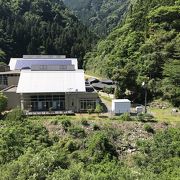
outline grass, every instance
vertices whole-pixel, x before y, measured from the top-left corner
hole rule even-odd
[[[74,116],[65,116],[61,115],[53,116],[32,116],[26,117],[26,119],[32,122],[39,123],[37,124],[42,124],[46,122],[56,121],[60,122],[65,119],[68,119],[73,121],[77,121],[81,122],[83,119],[89,121],[89,120],[92,121],[105,121],[109,120],[108,116],[105,116],[102,114],[101,113],[99,117],[96,113],[89,114],[87,113],[79,113]]]
[[[86,71],[85,74],[85,78],[94,78],[101,79],[103,78],[98,75],[98,74],[90,72],[91,71]]]
[[[99,93],[100,98],[101,98],[109,102],[110,104],[112,101],[113,100],[109,97],[103,96],[100,94]]]
[[[62,121],[64,118],[76,121],[80,121],[83,119],[87,120],[88,121],[112,121],[117,119],[120,117],[115,117],[109,118],[107,114],[100,114],[100,116],[99,116],[95,113],[90,114],[86,113],[79,113],[74,116],[35,116],[27,117],[28,120],[41,124],[48,121]],[[172,108],[163,109],[157,108],[149,108],[148,111],[150,113],[154,116],[157,121],[162,122],[176,122],[180,123],[180,112],[176,113],[177,114],[172,114]],[[107,100],[106,97],[105,99]]]
[[[179,121],[180,123],[180,113],[178,114],[179,113],[174,114],[170,113],[172,112],[172,108],[163,109],[155,108],[151,108],[150,107],[149,112],[153,114],[156,120],[157,119],[158,121],[173,122],[177,122]]]

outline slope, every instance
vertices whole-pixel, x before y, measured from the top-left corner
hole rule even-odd
[[[116,25],[120,23],[127,11],[129,3],[130,0],[80,0],[75,0],[77,1],[71,0],[63,0],[67,7],[69,7],[77,16],[83,23],[89,27],[100,36],[106,36]]]
[[[16,0],[8,0],[6,1],[0,0],[0,56],[2,61],[11,57],[19,57],[24,54],[65,54],[72,57],[80,57],[80,67],[82,64],[82,58],[86,50],[90,49],[94,42],[95,36],[83,25],[78,20],[65,6],[62,1],[58,0]]]
[[[179,156],[180,136],[180,131],[178,123],[173,124],[149,122],[143,123],[136,120],[132,121],[125,121],[127,116],[125,116],[111,118],[111,120],[93,116],[77,118],[77,116],[50,116],[32,117],[24,118],[21,111],[17,109],[9,113],[6,119],[0,121],[0,140],[1,144],[0,149],[0,180],[26,179],[41,180],[86,180],[90,179],[95,180],[120,180],[125,179],[132,180],[136,179],[140,180],[149,179],[165,180],[166,179],[170,180],[179,179],[180,173],[179,168],[180,160]]]
[[[179,23],[180,15],[180,2],[173,0],[163,0],[159,1],[155,0],[148,0],[146,1],[138,0],[129,13],[129,14],[124,23],[110,34],[106,39],[99,42],[92,52],[86,54],[86,69],[92,73],[112,78],[117,82],[118,86],[117,91],[118,89],[117,97],[125,97],[129,93],[131,100],[141,100],[143,95],[141,85],[143,81],[146,82],[148,90],[149,98],[160,97],[171,100],[176,106],[180,106],[180,90],[179,86],[180,82],[180,51],[179,47],[180,39],[180,21]]]

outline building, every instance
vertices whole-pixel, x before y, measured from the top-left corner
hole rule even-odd
[[[112,101],[112,111],[115,115],[122,114],[128,112],[126,113],[130,113],[131,103],[132,102],[127,99],[115,99],[113,100]]]
[[[105,91],[105,90],[110,92],[113,93],[114,93],[114,91],[116,87],[116,86],[112,80],[108,79],[99,80],[95,78],[89,78],[87,81],[87,83],[91,84],[95,90],[96,89],[98,91]]]
[[[26,55],[21,58],[11,58],[9,65],[10,67],[10,71],[0,73],[5,82],[6,87],[3,89],[3,93],[8,97],[8,108],[12,108],[20,105],[21,109],[27,112],[66,111],[79,112],[83,112],[89,109],[95,109],[96,105],[98,101],[98,96],[96,92],[91,85],[86,87],[85,82],[84,76],[84,72],[82,69],[78,69],[78,64],[77,59],[73,58],[67,58],[64,56],[30,55]],[[12,81],[9,74],[11,74],[17,78],[16,80]]]

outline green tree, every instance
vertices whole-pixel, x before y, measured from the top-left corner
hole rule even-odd
[[[180,50],[178,44],[180,43],[179,32],[179,15],[180,9],[178,5],[178,1],[172,0],[165,0],[157,2],[157,0],[147,0],[145,1],[139,0],[134,2],[130,14],[128,14],[121,25],[116,28],[104,39],[99,41],[95,48],[85,56],[85,62],[86,70],[101,76],[110,78],[116,81],[121,91],[121,95],[124,99],[126,90],[132,91],[131,99],[138,102],[142,101],[141,85],[142,79],[147,78],[150,83],[148,87],[148,98],[151,99],[161,96],[170,101],[175,105],[179,107],[179,92],[178,88],[179,80],[178,72],[179,67],[178,63],[180,58]],[[168,88],[168,91],[164,90]]]
[[[40,1],[34,0],[23,0],[19,1],[19,0],[7,2],[0,0],[0,60],[8,59],[12,57],[19,57],[25,54],[64,54],[68,57],[78,57],[79,63],[79,67],[82,67],[83,63],[82,59],[85,53],[90,50],[96,40],[96,35],[86,28],[65,6],[61,0],[61,2],[56,0],[49,1],[41,0]]]
[[[130,4],[130,0],[97,0],[84,0],[86,1],[79,0],[73,1],[75,0],[63,0],[66,6],[74,12],[80,20],[94,32],[98,34],[99,36],[103,37],[105,36],[115,27],[122,21],[123,17],[127,12],[129,4]]]
[[[103,108],[99,103],[97,104],[96,105],[95,111],[98,115],[99,117],[99,114],[103,112]]]
[[[5,110],[7,106],[7,102],[8,100],[6,96],[4,95],[3,94],[1,91],[0,96],[0,114]]]
[[[0,49],[0,63],[1,61],[4,62],[5,61],[6,53]]]

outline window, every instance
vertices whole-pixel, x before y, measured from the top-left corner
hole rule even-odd
[[[28,107],[29,108],[34,111],[48,111],[50,107],[53,110],[65,110],[65,95],[42,95],[38,94],[40,95],[35,95],[30,97],[30,99],[27,99],[26,102],[28,103],[29,100],[29,105],[27,105]]]
[[[80,109],[82,110],[95,109],[96,107],[96,100],[85,99],[81,99],[83,100],[80,100]]]
[[[40,70],[47,70],[47,65],[40,65]]]
[[[6,75],[1,75],[0,78],[0,84],[3,85],[8,85],[8,79]]]

